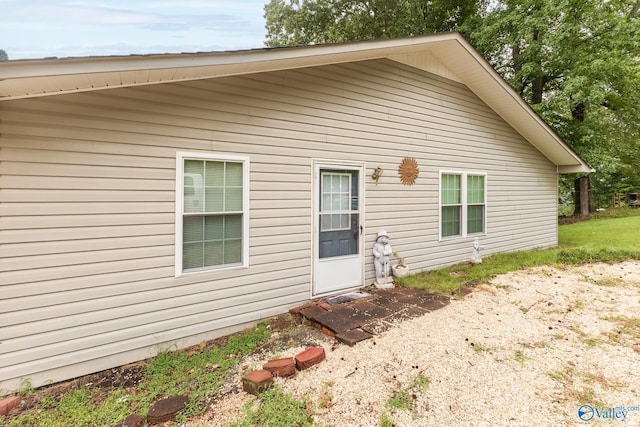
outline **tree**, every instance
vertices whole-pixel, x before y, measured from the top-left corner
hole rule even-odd
[[[271,0],[265,7],[267,38],[266,44],[271,47],[293,45],[302,45],[390,38],[454,30],[468,18],[477,14],[485,0],[371,0],[367,1],[341,0]]]
[[[0,61],[7,61],[9,59],[7,54],[4,50],[0,49]]]
[[[624,192],[633,188],[640,189],[640,110],[636,107],[640,94],[640,0],[460,0],[370,0],[366,1],[340,0],[272,0],[265,7],[268,46],[298,45],[352,41],[406,36],[453,30],[460,30],[508,82],[597,172],[582,187],[598,193]],[[560,184],[561,195],[574,189],[575,185],[567,180],[580,180],[581,176],[563,177]],[[588,206],[592,204],[578,201],[575,206]],[[589,212],[577,211],[585,216]]]
[[[606,2],[599,0],[503,0],[485,17],[468,20],[462,31],[498,71],[567,142],[597,171],[592,177],[592,192],[621,192],[640,183],[637,171],[640,166],[640,111],[637,107],[637,101],[640,97],[640,1],[614,0]],[[574,206],[584,208],[575,213],[587,216],[584,207],[592,204],[577,200]],[[583,177],[577,176],[575,188],[590,188],[589,183],[577,182]]]

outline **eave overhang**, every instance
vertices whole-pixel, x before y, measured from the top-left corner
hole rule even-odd
[[[11,100],[126,87],[205,79],[302,68],[387,58],[463,83],[553,163],[558,166],[558,173],[587,173],[593,171],[527,104],[458,32],[405,38],[351,43],[224,52],[140,55],[9,61],[0,63],[0,102]]]

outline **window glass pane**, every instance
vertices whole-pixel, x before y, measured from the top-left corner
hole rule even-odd
[[[193,160],[185,160],[183,181],[184,203],[184,211],[192,213],[195,212],[202,212],[204,208],[204,188],[203,184],[204,170],[204,162]]]
[[[341,215],[337,214],[332,214],[331,217],[331,229],[334,230],[339,230],[341,227]]]
[[[443,174],[441,180],[441,203],[445,205],[457,204],[461,203],[461,175]]]
[[[225,205],[224,210],[225,212],[236,211],[242,211],[242,201],[243,203],[242,196],[243,192],[242,191],[242,187],[227,187],[225,191]]]
[[[322,197],[322,202],[321,211],[328,211],[332,210],[331,207],[331,194],[323,194]]]
[[[183,269],[199,268],[203,266],[203,245],[201,241],[197,243],[185,243],[183,246]]]
[[[242,219],[241,215],[228,215],[224,217],[225,219],[225,223],[224,238],[228,240],[229,239],[240,239],[242,236]]]
[[[349,194],[350,188],[350,175],[341,175],[340,178],[340,192],[342,193]]]
[[[205,161],[205,186],[223,187],[225,182],[225,162]]]
[[[225,240],[224,253],[224,264],[240,263],[242,261],[241,256],[241,239],[233,239],[231,240]]]
[[[236,263],[241,262],[242,249],[242,215],[228,215],[227,216],[185,217],[185,243],[183,247],[183,261],[184,269],[198,268]],[[187,238],[192,238],[188,242]]]
[[[331,191],[331,181],[332,175],[328,174],[323,174],[322,177],[322,183],[323,193],[330,193]]]
[[[357,197],[352,199],[350,190],[352,185],[351,181],[352,179],[350,174],[342,173],[323,173],[322,178],[321,212],[340,211],[349,211],[354,204],[356,209],[358,204]],[[330,221],[335,224],[335,219]]]
[[[484,203],[484,176],[468,176],[467,181],[467,203],[480,204]]]
[[[321,214],[321,231],[328,230],[332,229],[331,224],[331,215],[329,214]]]
[[[184,159],[183,181],[184,213],[209,214],[207,215],[182,215],[183,225],[183,270],[194,269],[242,262],[243,232],[243,214],[220,215],[224,212],[243,212],[243,162],[236,162]]]
[[[340,197],[340,210],[345,211],[349,211],[350,209],[350,200],[349,193],[342,193]]]
[[[184,217],[183,224],[183,236],[184,242],[199,242],[203,240],[204,230],[203,217],[198,216],[192,217],[186,216],[188,217]]]
[[[468,206],[467,221],[467,232],[471,234],[472,233],[480,233],[484,232],[484,205],[475,205],[473,206]]]
[[[221,241],[211,241],[205,242],[204,247],[204,266],[213,266],[220,265],[224,264],[224,241],[220,240]]]
[[[341,190],[341,185],[340,176],[335,175],[331,175],[331,185],[330,189],[332,193],[339,193]]]
[[[320,190],[321,194],[320,227],[318,256],[322,259],[353,254],[357,254],[359,250],[358,245],[359,238],[358,227],[358,214],[346,213],[358,210],[358,189],[359,183],[357,171],[337,169],[320,169],[322,179]],[[327,177],[331,177],[330,181]]]
[[[349,228],[349,214],[341,214],[340,217],[340,227],[341,229],[345,229]]]
[[[205,226],[205,232],[204,236],[205,240],[209,241],[216,240],[222,240],[224,237],[224,216],[209,216],[204,218]]]
[[[461,211],[459,206],[446,206],[442,208],[442,237],[452,236],[456,236],[461,234]]]
[[[332,194],[331,210],[333,211],[337,211],[341,210],[341,198],[340,194],[334,194],[336,193]]]
[[[184,160],[184,171],[185,175],[190,174],[195,174],[200,176],[204,176],[204,161],[198,160]]]
[[[226,162],[226,179],[225,183],[226,187],[233,186],[242,188],[243,184],[243,177],[242,175],[243,171],[243,167],[242,163],[230,162]]]
[[[223,201],[224,189],[221,187],[206,187],[205,194],[205,198],[206,202],[205,207],[205,212],[219,212],[223,211]]]

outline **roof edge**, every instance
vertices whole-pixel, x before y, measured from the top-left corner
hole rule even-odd
[[[96,90],[231,76],[387,58],[391,59],[414,54],[432,55],[475,94],[555,165],[582,172],[593,171],[513,89],[466,39],[458,31],[409,37],[333,44],[201,53],[161,54],[8,61],[0,64],[0,101]]]

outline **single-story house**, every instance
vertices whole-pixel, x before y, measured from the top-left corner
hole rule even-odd
[[[560,173],[587,172],[591,169],[505,82],[459,33],[442,34],[354,43],[227,52],[167,54],[8,61],[0,64],[0,389],[4,394],[28,384],[35,387],[121,365],[230,333],[313,299],[368,285],[375,281],[372,250],[379,229],[387,230],[393,247],[415,272],[469,260],[477,237],[486,254],[556,246],[557,242],[557,186]]]

